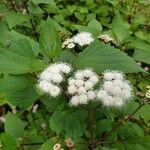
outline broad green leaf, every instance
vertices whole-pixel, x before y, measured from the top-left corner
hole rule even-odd
[[[75,61],[75,65],[77,69],[82,69],[86,67],[90,67],[94,69],[97,73],[100,73],[106,70],[118,70],[122,71],[126,73],[130,73],[144,71],[131,57],[127,56],[127,54],[121,51],[120,50],[105,44],[98,42],[94,42],[94,43],[87,47],[83,52],[79,53],[78,57]]]
[[[115,36],[117,41],[120,43],[122,43],[124,39],[128,36],[128,33],[126,28],[121,18],[120,14],[117,14],[113,20],[111,27],[113,32]]]
[[[8,134],[4,133],[2,135],[1,133],[0,139],[2,142],[2,146],[3,146],[2,150],[16,150],[17,148],[17,143],[16,139],[12,136]]]
[[[24,133],[24,129],[25,125],[23,121],[19,118],[18,117],[17,115],[12,113],[8,112],[6,116],[5,127],[5,131],[8,135],[9,134],[14,137],[17,138],[23,137]]]
[[[65,133],[65,137],[67,138],[69,137],[75,140],[76,140],[82,136],[86,129],[87,124],[86,121],[86,116],[87,116],[85,112],[81,111],[77,111],[72,113],[68,112],[65,112],[55,111],[50,120],[50,127],[53,131],[57,133],[57,134],[62,132],[63,130]]]
[[[136,61],[144,62],[145,63],[150,64],[150,43],[144,42],[145,41],[138,39],[136,39],[132,41],[131,46],[135,49],[133,57]]]
[[[20,39],[13,43],[7,48],[0,48],[0,72],[8,73],[13,74],[17,74],[30,73],[38,71],[44,68],[44,63],[40,60],[34,58],[34,54],[33,53],[32,48],[28,41],[24,39]]]
[[[59,55],[61,51],[61,41],[60,37],[53,24],[52,24],[50,19],[48,19],[45,24],[40,33],[40,45],[42,49],[43,54],[44,54],[49,57],[52,58],[53,58]]]
[[[34,83],[33,82],[30,78],[22,76],[9,76],[2,79],[0,79],[0,93],[1,97],[2,97],[7,100],[7,102],[13,105],[23,107],[21,108],[26,108],[32,105],[34,102],[38,97],[35,90],[33,86]]]
[[[9,26],[10,29],[17,25],[19,25],[29,20],[29,17],[28,16],[21,14],[23,13],[15,12],[8,12],[6,15],[7,22]]]

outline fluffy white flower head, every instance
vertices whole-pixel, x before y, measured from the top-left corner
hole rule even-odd
[[[39,77],[39,83],[38,85],[40,89],[44,92],[49,94],[54,97],[58,96],[61,92],[61,90],[59,86],[59,84],[63,81],[64,77],[64,74],[66,74],[70,73],[71,69],[70,65],[69,65],[65,63],[55,63],[51,65],[48,68],[43,71]]]
[[[91,100],[95,99],[96,95],[96,92],[94,90],[94,86],[97,84],[98,80],[98,76],[90,69],[86,69],[84,70],[80,70],[76,72],[75,73],[73,78],[69,79],[68,92],[72,97],[70,101],[70,105],[73,106],[77,106],[81,104],[86,104]]]
[[[87,45],[91,44],[94,40],[91,33],[87,32],[81,32],[76,35],[72,37],[72,38],[74,42],[75,43],[81,46],[81,47]]]
[[[132,89],[129,81],[128,81],[124,78],[124,74],[122,72],[114,71],[108,71],[104,72],[104,82],[101,89],[98,91],[97,96],[98,99],[101,100],[101,101],[104,106],[115,107],[122,107],[130,98],[131,100],[132,94]]]

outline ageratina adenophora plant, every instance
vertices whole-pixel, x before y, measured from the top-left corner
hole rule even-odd
[[[74,1],[46,0],[2,0],[0,3],[0,132],[0,150],[104,150],[150,150],[150,104],[150,85],[149,66],[150,62],[149,23],[149,14],[150,7],[147,6],[149,2],[145,0],[112,0],[78,0]]]

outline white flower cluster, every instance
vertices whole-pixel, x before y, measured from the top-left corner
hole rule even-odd
[[[113,107],[120,107],[124,104],[131,98],[132,94],[132,89],[130,85],[129,81],[125,80],[124,77],[123,73],[116,71],[108,71],[104,72],[104,82],[101,89],[99,90],[97,94],[97,98],[101,100],[101,101],[104,106]]]
[[[98,81],[99,80],[97,75],[91,70],[89,69],[84,69],[86,70],[82,70],[75,72],[75,74],[73,78],[69,79],[68,92],[72,97],[70,101],[70,105],[73,106],[77,106],[81,104],[86,104],[91,100],[93,100],[96,96],[96,94],[94,90],[94,87]]]
[[[66,48],[71,49],[75,47],[75,44],[73,40],[74,39],[68,38],[63,42],[62,47],[63,48],[68,47]]]
[[[75,43],[81,46],[81,47],[86,45],[90,45],[94,40],[91,33],[87,32],[83,32],[79,33],[76,35],[72,37],[72,38],[74,42]]]
[[[71,69],[71,68],[68,64],[62,63],[57,63],[50,65],[47,69],[42,72],[39,78],[39,84],[38,84],[40,89],[44,92],[49,94],[53,97],[55,97],[59,95],[61,91],[59,84],[63,81],[64,75],[65,74],[66,74],[70,73]]]
[[[113,40],[109,35],[105,34],[104,35],[100,35],[99,34],[98,39],[100,39],[106,43],[107,43],[111,41],[113,41]]]
[[[145,94],[146,98],[150,98],[150,85],[148,86],[147,87],[148,90],[146,92],[146,96]]]
[[[91,44],[94,40],[91,33],[87,32],[81,32],[77,34],[71,38],[66,39],[63,43],[62,46],[62,48],[65,48],[66,47],[70,49],[74,48],[76,44],[77,44],[82,47],[83,46]]]

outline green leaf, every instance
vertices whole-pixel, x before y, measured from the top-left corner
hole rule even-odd
[[[102,29],[102,27],[100,23],[101,22],[98,22],[95,18],[93,19],[89,22],[87,26],[79,25],[74,25],[74,26],[79,32],[83,32],[84,31],[92,33],[94,36],[98,36],[100,33]]]
[[[125,126],[120,129],[118,134],[123,138],[127,139],[137,137],[138,136],[139,137],[143,137],[144,136],[144,132],[140,126],[135,123],[134,123],[128,122],[130,123],[126,123]]]
[[[42,49],[43,54],[44,54],[49,57],[52,58],[56,57],[57,56],[61,53],[61,40],[59,35],[55,28],[50,19],[48,19],[45,24],[40,33],[40,45]]]
[[[95,29],[95,34],[99,35],[100,33],[101,30],[102,32],[102,27],[100,23],[101,22],[99,22],[94,18],[88,23],[88,27]]]
[[[116,38],[119,43],[122,43],[124,40],[128,35],[127,29],[126,28],[121,18],[120,14],[117,14],[113,20],[112,25],[111,27],[114,34]]]
[[[15,138],[8,134],[4,133],[0,135],[2,136],[0,138],[2,142],[2,146],[3,146],[2,150],[17,150],[17,140],[16,142]]]
[[[24,129],[25,125],[23,121],[19,118],[18,117],[17,115],[12,113],[8,112],[6,116],[5,127],[4,126],[5,130],[5,131],[8,135],[9,134],[14,137],[17,138],[23,137],[24,133]]]
[[[55,139],[51,139],[47,141],[41,146],[42,147],[38,150],[50,150],[54,148],[52,147],[56,144],[56,140]]]
[[[145,63],[150,64],[150,44],[146,42],[145,42],[142,40],[138,39],[134,39],[131,44],[131,46],[135,49],[133,57],[136,61],[144,62]]]
[[[78,57],[75,61],[75,64],[76,68],[81,69],[86,68],[84,67],[89,67],[93,68],[96,72],[100,73],[106,70],[118,70],[122,71],[126,73],[130,73],[144,71],[131,57],[127,56],[127,54],[123,52],[118,49],[112,47],[108,45],[98,42],[94,42],[94,43],[87,47],[83,52],[79,53]]]
[[[50,4],[55,2],[52,0],[30,0],[35,4],[41,4],[39,3],[46,4]]]
[[[0,95],[7,100],[7,102],[13,105],[23,107],[21,108],[26,108],[32,105],[34,102],[38,97],[34,88],[32,85],[33,85],[33,82],[30,78],[22,76],[9,76],[0,80]]]
[[[8,73],[13,74],[17,74],[30,73],[38,71],[44,68],[45,65],[44,64],[41,60],[35,59],[34,56],[32,49],[32,47],[27,40],[23,39],[20,39],[13,43],[7,48],[0,48],[0,72]]]
[[[7,23],[8,23],[10,29],[17,25],[19,25],[29,20],[29,17],[25,15],[21,14],[23,13],[15,12],[10,12],[6,14]]]
[[[96,133],[98,134],[111,130],[112,128],[113,121],[108,119],[103,119],[99,121],[96,123],[97,130],[96,128]]]
[[[50,127],[53,131],[57,133],[57,134],[63,131],[65,132],[65,137],[67,138],[69,137],[73,139],[74,140],[76,140],[82,136],[86,129],[87,124],[86,122],[87,114],[85,112],[81,111],[77,111],[72,113],[68,112],[65,112],[55,111],[50,120]]]

